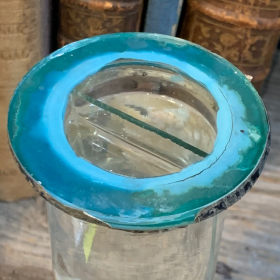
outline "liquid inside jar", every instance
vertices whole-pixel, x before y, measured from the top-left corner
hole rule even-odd
[[[64,123],[66,136],[76,155],[107,171],[121,175],[138,178],[155,177],[178,172],[192,164],[203,159],[202,156],[163,136],[161,132],[166,133],[208,154],[212,151],[216,137],[216,130],[203,113],[192,106],[192,100],[184,101],[176,98],[176,87],[171,85],[175,93],[169,91],[164,95],[160,87],[156,90],[145,91],[135,76],[137,88],[134,92],[125,86],[126,91],[100,96],[89,92],[87,96],[92,96],[112,108],[116,109],[130,118],[123,118],[74,94],[70,94],[68,106]],[[143,123],[157,129],[156,133],[147,129],[141,125]],[[160,83],[169,86],[160,79],[153,79]],[[134,120],[140,120],[140,124]]]

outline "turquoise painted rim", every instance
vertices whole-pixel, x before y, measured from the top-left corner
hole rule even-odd
[[[224,59],[193,43],[169,36],[144,33],[121,33],[94,37],[73,43],[53,53],[38,63],[23,79],[16,90],[11,102],[8,118],[8,133],[13,153],[27,177],[33,185],[48,201],[69,214],[84,220],[126,230],[158,230],[182,226],[208,218],[227,208],[242,196],[252,185],[260,173],[269,150],[268,146],[270,131],[267,115],[260,97],[246,77],[235,67]],[[208,89],[218,104],[217,123],[218,133],[213,152],[203,160],[192,165],[178,173],[154,178],[136,179],[110,173],[91,164],[76,155],[68,143],[63,128],[63,122],[68,96],[72,89],[87,77],[95,73],[109,63],[120,58],[140,59],[148,61],[164,63],[178,68]]]

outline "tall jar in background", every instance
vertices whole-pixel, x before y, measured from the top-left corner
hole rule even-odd
[[[59,48],[69,43],[79,40],[95,36],[109,33],[128,32],[134,32],[139,31],[141,17],[143,5],[143,0],[67,0],[60,0],[60,5],[59,22],[60,30],[58,34],[58,40]]]
[[[0,0],[0,120],[0,156],[1,160],[0,165],[0,200],[9,201],[13,201],[22,198],[32,196],[35,194],[19,170],[13,158],[8,145],[7,131],[6,127],[9,102],[17,85],[30,68],[42,58],[49,53],[49,22],[50,0]]]
[[[252,83],[260,94],[262,85],[270,70],[273,55],[280,36],[280,0],[262,1],[253,0],[249,1],[241,0],[189,0],[184,15],[183,24],[180,33],[180,37],[198,44],[223,57],[232,63],[244,73],[253,77]]]

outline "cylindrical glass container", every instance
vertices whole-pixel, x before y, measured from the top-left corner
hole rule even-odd
[[[52,247],[54,272],[56,280],[67,279],[86,280],[94,278],[100,280],[125,279],[213,279],[223,224],[223,211],[243,196],[258,178],[269,150],[270,131],[265,109],[259,96],[245,76],[227,61],[197,46],[176,38],[153,34],[127,33],[96,37],[72,44],[52,54],[32,69],[19,86],[10,105],[8,129],[12,149],[27,178],[47,201]]]
[[[222,231],[223,225],[224,212],[207,220],[186,227],[163,231],[157,231],[135,232],[113,229],[79,220],[48,204],[48,216],[51,236],[53,267],[56,280],[67,279],[83,280],[98,279],[120,279],[124,280],[137,279],[159,279],[163,280],[176,279],[190,279],[194,280],[213,279]]]

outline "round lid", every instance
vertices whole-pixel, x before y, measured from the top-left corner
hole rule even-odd
[[[270,130],[267,115],[261,99],[247,78],[235,67],[224,59],[195,44],[176,38],[162,35],[141,33],[122,33],[94,37],[70,44],[48,56],[36,65],[23,79],[16,90],[11,102],[8,118],[8,131],[11,147],[15,157],[26,176],[36,190],[49,202],[72,216],[88,221],[124,230],[158,230],[187,225],[194,222],[198,222],[215,215],[224,210],[241,198],[252,186],[259,176],[269,151]],[[117,61],[125,69],[132,60],[141,66],[160,67],[164,65],[170,70],[174,71],[194,82],[198,87],[192,86],[194,98],[205,90],[211,96],[206,101],[216,105],[212,108],[216,113],[214,119],[216,130],[216,137],[211,151],[207,154],[189,144],[194,153],[202,158],[170,174],[144,177],[130,176],[113,173],[77,155],[66,137],[64,123],[70,94],[80,85],[86,86],[88,77],[93,77],[102,70],[109,68]],[[174,139],[166,132],[163,136],[176,143],[179,138]],[[179,75],[166,75],[175,83]],[[94,98],[89,100],[102,107],[103,103]],[[152,128],[148,123],[146,128],[154,133],[159,133]]]

